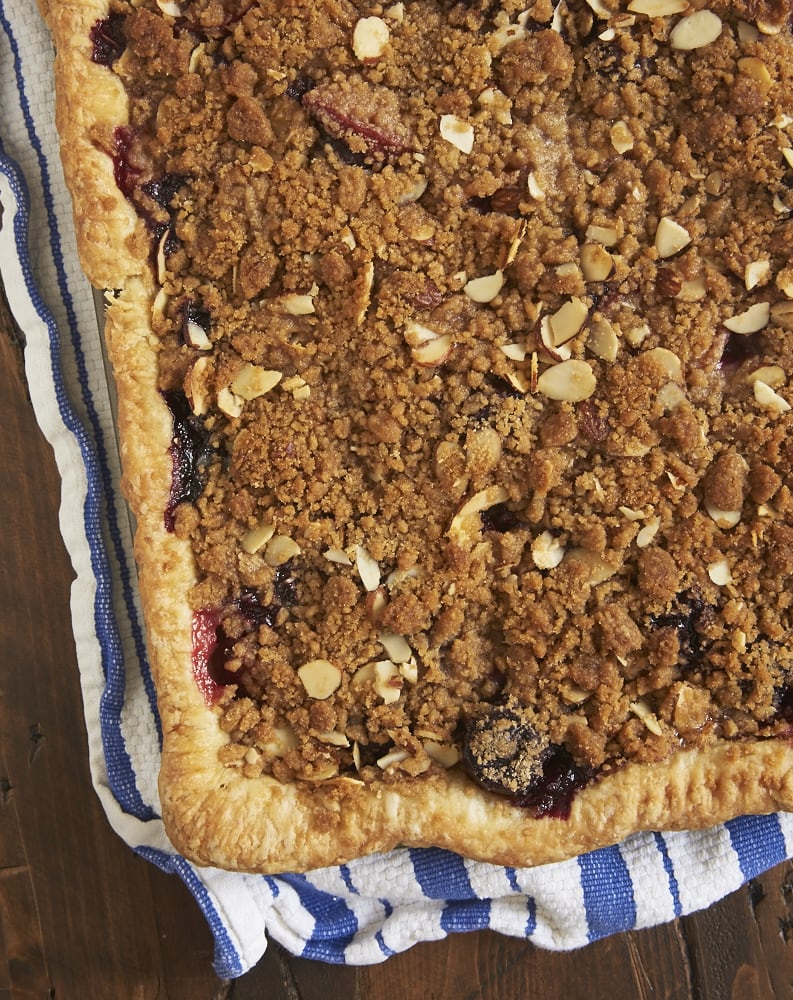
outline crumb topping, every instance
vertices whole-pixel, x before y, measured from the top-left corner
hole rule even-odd
[[[205,665],[221,688],[216,710],[229,739],[221,759],[246,773],[315,781],[350,773],[362,781],[402,781],[462,762],[482,783],[516,795],[543,780],[543,762],[561,748],[585,779],[631,761],[660,761],[680,748],[790,731],[793,543],[790,426],[793,361],[793,73],[789,4],[783,0],[600,0],[362,3],[113,0],[112,71],[125,81],[130,123],[94,140],[115,157],[117,180],[151,230],[152,262],[162,288],[153,308],[163,394],[179,397],[202,446],[190,470],[198,485],[174,501],[173,531],[192,542],[198,578],[188,600],[214,627]],[[492,778],[508,757],[509,779]]]

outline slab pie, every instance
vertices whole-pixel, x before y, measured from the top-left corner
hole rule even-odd
[[[568,858],[639,831],[695,828],[793,806],[793,519],[791,417],[793,358],[793,10],[788,0],[488,0],[366,3],[349,0],[41,0],[56,47],[57,119],[82,264],[91,283],[107,292],[106,340],[117,386],[124,489],[136,522],[135,554],[163,735],[160,789],[164,822],[177,849],[198,863],[251,872],[301,871],[404,845],[434,845],[493,863],[526,866]]]

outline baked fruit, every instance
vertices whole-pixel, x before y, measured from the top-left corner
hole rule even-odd
[[[43,0],[56,46],[58,124],[83,266],[92,284],[108,290],[106,337],[118,390],[124,488],[135,517],[140,586],[163,732],[162,815],[176,847],[195,862],[248,871],[306,870],[401,844],[442,846],[487,861],[526,866],[569,857],[640,831],[692,828],[793,805],[793,655],[790,644],[793,559],[789,377],[793,369],[793,54],[788,0],[593,0],[393,3],[189,0]]]

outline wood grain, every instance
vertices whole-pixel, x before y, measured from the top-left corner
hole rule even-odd
[[[58,532],[59,482],[50,450],[37,428],[27,397],[11,323],[0,301],[0,508],[3,528],[0,565],[0,1000],[44,998],[59,1000],[331,1000],[513,1000],[517,997],[572,1000],[793,1000],[793,865],[784,863],[709,910],[658,928],[616,936],[571,953],[553,953],[489,932],[458,935],[441,942],[421,944],[383,964],[359,969],[333,967],[290,956],[273,943],[258,966],[233,983],[219,980],[212,970],[212,941],[198,907],[182,884],[136,856],[111,830],[91,784],[78,673],[69,617],[70,565]]]

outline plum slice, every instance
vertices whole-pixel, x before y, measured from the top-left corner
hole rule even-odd
[[[173,434],[170,452],[172,463],[172,480],[164,515],[166,529],[170,532],[174,531],[176,508],[183,502],[193,502],[200,496],[204,486],[203,469],[210,449],[208,433],[202,421],[191,412],[186,396],[180,390],[163,393],[165,402],[172,415],[173,425]]]
[[[484,788],[510,797],[517,806],[531,809],[535,815],[563,819],[568,817],[575,794],[594,778],[594,770],[577,764],[565,747],[551,743],[542,737],[528,720],[527,713],[518,706],[505,704],[496,706],[468,722],[463,743],[463,761],[471,777]]]

